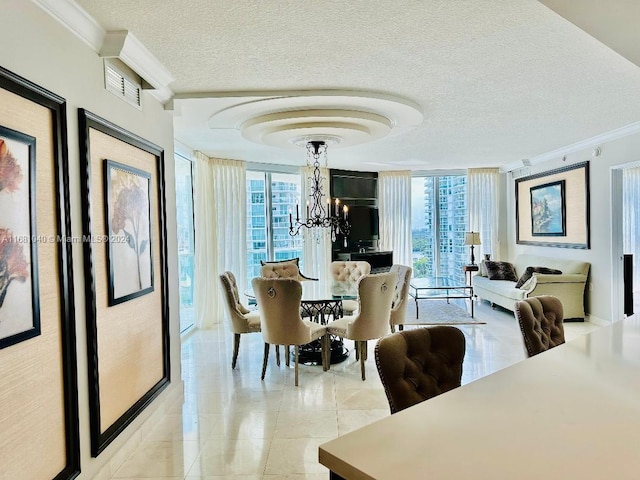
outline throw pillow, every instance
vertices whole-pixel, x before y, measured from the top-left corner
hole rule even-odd
[[[516,275],[515,269],[512,263],[508,262],[490,261],[486,261],[485,264],[489,280],[506,280],[515,282],[519,281]]]
[[[486,267],[486,261],[488,260],[482,260],[479,265],[479,275],[485,277],[489,276],[488,275]]]
[[[533,275],[533,273],[550,274],[555,274],[557,275],[562,274],[562,271],[545,267],[533,267],[529,266],[531,267],[527,267],[525,271],[518,281],[515,286],[517,288],[521,288]]]

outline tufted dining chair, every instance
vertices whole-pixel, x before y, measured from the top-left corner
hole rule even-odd
[[[438,326],[434,327],[413,329],[392,334],[379,340],[375,349],[375,358],[378,372],[386,394],[392,414],[453,389],[461,385],[462,369],[466,346],[464,334],[457,328],[450,326]]]
[[[235,276],[230,271],[226,271],[219,276],[224,296],[227,315],[231,323],[231,329],[234,334],[234,344],[232,360],[232,369],[235,369],[236,365],[240,342],[241,335],[245,333],[261,332],[261,322],[259,313],[248,309],[240,302]]]
[[[397,276],[396,272],[388,272],[376,274],[369,274],[361,278],[358,284],[358,308],[356,314],[343,317],[327,324],[328,335],[325,340],[328,341],[330,334],[354,340],[356,345],[356,358],[359,358],[361,366],[361,375],[363,382],[365,378],[365,362],[367,358],[367,341],[380,338],[388,334],[389,330],[389,320]]]
[[[300,272],[299,257],[295,257],[287,260],[271,261],[260,261],[262,267],[268,267],[264,272],[282,272],[282,275],[277,276],[272,274],[267,276],[269,278],[293,278],[291,271],[287,266],[293,265],[298,269],[297,280],[302,281],[318,281],[318,279],[306,276]],[[261,272],[261,276],[264,276]]]
[[[262,265],[260,269],[260,273],[261,277],[266,278],[291,278],[299,281],[299,270],[297,266],[289,263],[285,264],[273,263],[274,264],[268,263],[269,264]]]
[[[396,264],[391,266],[389,271],[397,273],[398,277],[395,289],[390,318],[391,331],[395,333],[395,326],[398,325],[399,330],[402,331],[406,315],[406,309],[410,283],[412,272],[412,268],[404,265]]]
[[[328,356],[325,342],[323,338],[326,334],[326,326],[307,320],[303,320],[300,314],[302,287],[298,280],[290,278],[267,278],[257,277],[252,280],[252,287],[262,319],[262,335],[265,342],[262,375],[261,377],[264,381],[267,365],[270,345],[294,346],[295,356],[295,385],[298,386],[298,364],[299,346],[321,338],[323,370],[328,363]]]
[[[518,321],[523,337],[525,347],[529,358],[559,345],[565,343],[563,324],[563,305],[557,297],[549,295],[529,297],[515,303],[514,314]]]
[[[330,266],[330,272],[333,280],[339,282],[347,282],[356,283],[364,276],[369,274],[371,270],[371,267],[369,263],[365,261],[333,261]],[[342,301],[343,314],[350,315],[357,310],[358,306],[357,300],[346,299]]]

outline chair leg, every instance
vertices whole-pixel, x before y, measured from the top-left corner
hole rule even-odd
[[[366,342],[362,341],[359,345],[361,350],[360,354],[361,374],[362,380],[364,381],[366,377],[365,376],[365,356]]]
[[[288,368],[290,365],[290,350],[289,345],[286,345],[285,348],[285,364]]]
[[[268,359],[269,353],[269,349],[270,345],[268,343],[264,343],[264,352],[263,363],[262,374],[261,379],[264,380],[265,376]]]
[[[277,366],[280,367],[280,346],[278,345],[275,346],[276,362]]]
[[[295,386],[298,386],[298,362],[299,346],[297,345],[294,346],[295,352]]]
[[[327,371],[327,357],[326,338],[327,334],[325,332],[325,335],[320,339],[321,347],[321,352],[323,371]]]
[[[367,341],[362,341],[361,344],[361,349],[362,347],[361,353],[361,357],[364,357],[365,362],[366,361],[368,357]]]
[[[390,325],[391,333],[395,333],[395,325],[392,324]]]
[[[239,350],[240,338],[240,334],[236,333],[235,335],[234,333],[234,345],[232,361],[232,369],[235,369],[237,361],[238,352]]]
[[[402,327],[404,327],[403,324],[400,324],[398,328],[399,328],[399,331],[403,331],[404,328]]]
[[[326,371],[330,371],[331,357],[331,338],[330,334],[327,333],[323,338],[326,360]]]
[[[358,360],[360,355],[359,342],[360,341],[356,341],[358,340],[354,341],[355,356],[356,360]]]

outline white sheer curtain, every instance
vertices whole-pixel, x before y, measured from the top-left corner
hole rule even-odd
[[[303,237],[303,261],[301,270],[305,276],[325,280],[330,278],[331,246],[330,230],[326,228],[315,228],[309,229],[304,227],[300,230]],[[301,169],[301,213],[305,214],[306,220],[306,200],[311,201],[310,180],[313,176],[313,167],[306,166]],[[327,197],[326,195],[330,190],[329,172],[327,168],[320,168],[323,195],[322,200],[322,205],[326,206]]]
[[[380,250],[393,250],[393,263],[412,266],[412,243],[411,220],[411,171],[394,171],[392,172],[380,172],[378,176],[378,200],[380,223]]]
[[[224,311],[222,295],[218,276],[224,271],[229,270],[235,274],[240,292],[245,289],[246,255],[246,177],[245,162],[210,158],[197,151],[195,157],[194,186],[195,263],[195,278],[194,291],[196,312],[195,325],[199,328],[209,328],[223,319]]]
[[[492,259],[496,259],[499,251],[498,219],[499,209],[499,194],[500,174],[498,169],[489,168],[487,169],[469,169],[467,175],[467,199],[469,230],[480,233],[481,245],[476,247],[476,257],[478,261],[482,259],[484,254],[492,254]]]
[[[634,289],[637,291],[640,284],[640,270],[639,266],[640,262],[640,167],[627,168],[622,170],[623,188],[623,253],[633,255],[633,279]]]

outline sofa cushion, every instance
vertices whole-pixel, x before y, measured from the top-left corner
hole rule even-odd
[[[561,270],[538,266],[536,267],[528,266],[525,271],[517,282],[514,288],[521,288],[533,275],[533,273],[550,274],[554,274],[558,275],[563,274]]]
[[[515,269],[512,263],[508,262],[486,261],[485,264],[489,280],[504,280],[516,282],[518,281],[516,274]]]
[[[515,288],[515,282],[503,280],[491,280],[487,277],[479,277],[474,278],[474,293],[477,288],[479,296],[483,296],[480,294],[485,290],[497,296],[503,297],[514,301],[516,300],[520,300],[526,297],[527,293],[525,290]]]

